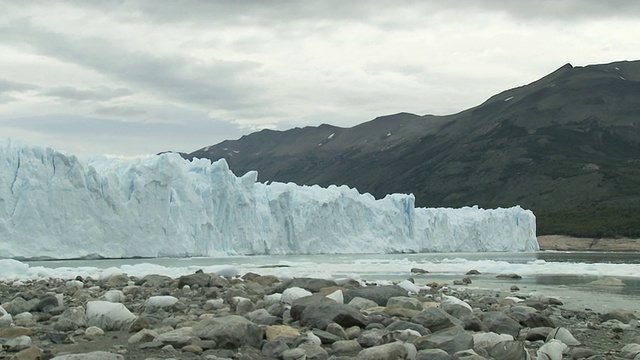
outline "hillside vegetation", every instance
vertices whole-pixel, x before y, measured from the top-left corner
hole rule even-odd
[[[584,237],[640,237],[640,95],[640,61],[574,67],[569,64],[530,84],[502,92],[473,108],[448,116],[417,115],[404,113],[381,117],[348,129],[325,125],[280,131],[266,130],[198,150],[184,157],[226,158],[232,170],[239,174],[258,169],[260,181],[278,181],[320,185],[345,184],[378,197],[394,192],[415,193],[417,206],[440,207],[456,207],[468,205],[491,207],[520,205],[533,210],[538,219],[538,234],[562,234]]]

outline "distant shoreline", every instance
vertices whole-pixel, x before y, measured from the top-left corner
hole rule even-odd
[[[630,239],[626,238],[612,239],[578,238],[560,235],[547,235],[543,236],[538,236],[537,239],[541,250],[575,251],[640,251],[640,239]]]

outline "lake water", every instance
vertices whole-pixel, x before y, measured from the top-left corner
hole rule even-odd
[[[119,259],[44,261],[23,262],[24,266],[11,274],[4,274],[5,278],[21,278],[90,276],[99,278],[104,272],[118,270],[134,276],[143,276],[150,273],[163,274],[174,277],[194,272],[200,268],[206,272],[245,273],[250,271],[262,274],[271,274],[285,278],[306,276],[328,278],[352,278],[369,281],[381,280],[390,281],[400,281],[411,277],[420,286],[434,281],[449,284],[464,277],[467,271],[474,269],[482,274],[471,276],[473,283],[466,288],[496,291],[510,291],[511,286],[518,285],[521,294],[537,294],[558,297],[570,308],[591,308],[595,310],[619,307],[640,311],[640,253],[624,252],[550,252],[528,253],[497,253],[447,253],[401,254],[250,256],[214,258],[191,258]],[[620,278],[627,285],[601,287],[590,285],[591,281],[608,277]],[[496,275],[514,273],[523,277],[519,280],[497,279]],[[411,274],[411,268],[420,268],[430,272],[426,274]],[[0,279],[4,275],[0,268]]]

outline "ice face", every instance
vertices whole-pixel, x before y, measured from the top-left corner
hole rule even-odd
[[[415,208],[413,195],[393,194],[379,200],[345,186],[338,187],[298,186],[292,183],[257,183],[257,172],[250,172],[240,177],[234,175],[224,160],[214,162],[204,159],[186,161],[177,154],[167,154],[132,160],[110,159],[99,157],[83,160],[53,150],[27,146],[8,141],[0,150],[0,258],[160,257],[215,256],[242,254],[291,254],[459,251],[538,251],[533,212],[519,208],[485,210],[476,208],[448,209]]]

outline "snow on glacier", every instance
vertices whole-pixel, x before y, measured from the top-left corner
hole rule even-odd
[[[131,160],[96,157],[83,160],[48,148],[31,147],[8,141],[0,149],[0,258],[52,258],[61,259],[91,257],[161,257],[216,256],[246,254],[294,254],[485,251],[536,251],[535,218],[532,212],[519,207],[485,210],[474,207],[457,209],[415,208],[413,195],[393,194],[379,200],[348,187],[298,186],[292,183],[258,183],[256,171],[237,178],[223,159],[212,163],[206,159],[187,161],[172,153]]]

